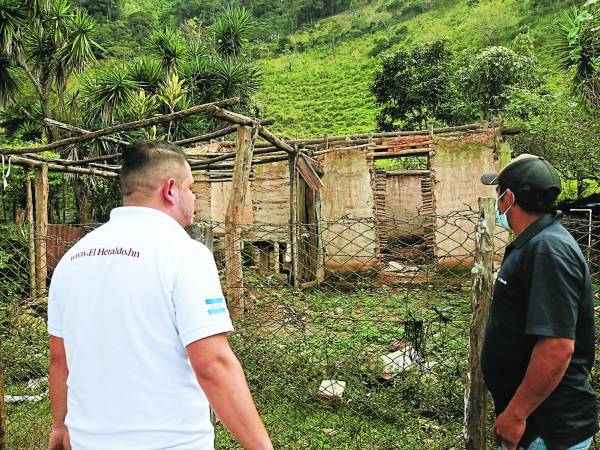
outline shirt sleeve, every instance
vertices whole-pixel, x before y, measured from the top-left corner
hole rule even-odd
[[[173,292],[173,299],[175,310],[175,319],[180,338],[184,346],[203,338],[222,333],[233,331],[233,327],[222,291],[216,265],[213,256],[207,248],[198,243],[194,243],[191,254],[186,259],[177,276]]]
[[[56,270],[50,284],[48,300],[48,315],[47,328],[50,335],[61,338],[63,337],[63,317],[62,308],[60,304],[60,295],[57,293],[59,281],[58,280],[59,276]]]
[[[526,334],[571,339],[575,339],[576,327],[580,299],[584,283],[583,275],[578,264],[566,256],[548,252],[535,254],[533,259],[526,329]]]

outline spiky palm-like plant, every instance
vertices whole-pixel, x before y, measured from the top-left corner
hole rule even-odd
[[[184,41],[177,31],[166,26],[164,30],[160,30],[152,34],[149,39],[148,46],[151,53],[160,60],[163,68],[168,74],[173,73],[184,58],[186,51],[186,47]]]
[[[5,55],[0,54],[0,104],[4,106],[8,104],[14,97],[18,89],[18,86],[14,74],[15,66],[13,61]]]
[[[253,20],[251,13],[243,7],[231,6],[227,6],[217,17],[214,24],[214,30],[215,46],[219,54],[228,57],[236,57],[240,55],[244,46],[247,42],[248,36]]]
[[[133,81],[137,82],[142,89],[148,94],[156,94],[160,89],[160,84],[165,80],[165,73],[161,64],[158,60],[151,58],[144,57],[136,60],[129,65],[129,76]]]
[[[215,98],[223,99],[238,96],[243,99],[247,99],[259,89],[262,72],[258,67],[250,62],[244,60],[228,58],[214,60],[212,63],[210,84],[212,85],[212,91]]]
[[[54,118],[56,111],[51,107],[52,99],[55,95],[62,110],[66,87],[69,77],[75,72],[83,70],[87,62],[94,59],[93,50],[97,45],[92,38],[95,26],[93,20],[84,12],[73,8],[68,0],[0,0],[0,46],[3,55],[10,59],[14,65],[23,71],[31,83],[40,101],[44,116]]]
[[[126,67],[108,67],[101,69],[98,73],[89,76],[84,80],[82,92],[84,100],[83,107],[85,112],[86,122],[93,123],[108,124],[112,122],[115,114],[119,108],[124,108],[127,104],[134,96],[140,88],[139,83],[131,79],[129,72]]]

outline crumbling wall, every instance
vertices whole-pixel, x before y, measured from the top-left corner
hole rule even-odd
[[[475,247],[473,214],[464,213],[469,209],[478,212],[478,197],[495,197],[494,187],[482,185],[479,179],[483,173],[498,170],[498,164],[494,155],[494,136],[491,130],[482,133],[449,137],[434,137],[434,154],[431,158],[431,168],[434,181],[433,189],[436,219],[435,228],[435,254],[438,265],[449,266],[472,266]]]
[[[421,182],[423,175],[417,174],[400,174],[388,173],[386,177],[385,210],[386,218],[391,219],[388,229],[389,236],[397,238],[401,240],[411,240],[418,237],[423,237],[425,233],[423,218],[420,213],[423,204],[421,193]]]
[[[281,242],[289,241],[288,227],[290,215],[290,198],[289,169],[287,160],[268,164],[258,165],[254,167],[253,181],[251,182],[253,219],[256,226],[252,238],[261,241]]]
[[[370,184],[370,175],[364,152],[360,149],[334,150],[324,155],[323,160],[324,174],[322,178],[323,184],[321,191],[322,236],[325,253],[325,267],[327,271],[342,275],[373,270],[380,266],[379,249],[375,226],[374,209],[374,196]]]

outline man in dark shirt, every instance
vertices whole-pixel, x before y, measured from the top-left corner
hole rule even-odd
[[[494,434],[497,444],[507,449],[553,450],[588,449],[598,428],[596,398],[588,379],[594,360],[594,311],[591,276],[584,257],[577,243],[561,224],[561,213],[550,211],[561,190],[560,177],[550,163],[543,158],[531,155],[522,155],[509,163],[500,173],[485,174],[481,179],[484,184],[497,185],[498,198],[496,211],[498,222],[512,229],[516,238],[507,248],[502,266],[495,282],[481,360],[486,383],[494,399],[496,415]]]

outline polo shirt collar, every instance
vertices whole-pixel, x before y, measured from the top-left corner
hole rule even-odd
[[[186,236],[188,235],[184,228],[171,217],[165,213],[157,209],[147,207],[131,206],[123,206],[112,209],[110,215],[110,221],[120,220],[148,221],[165,225],[172,229],[176,232]]]
[[[562,218],[562,213],[557,211],[550,213],[545,213],[539,218],[525,229],[511,244],[512,247],[520,248],[532,238],[545,228],[550,225]]]

